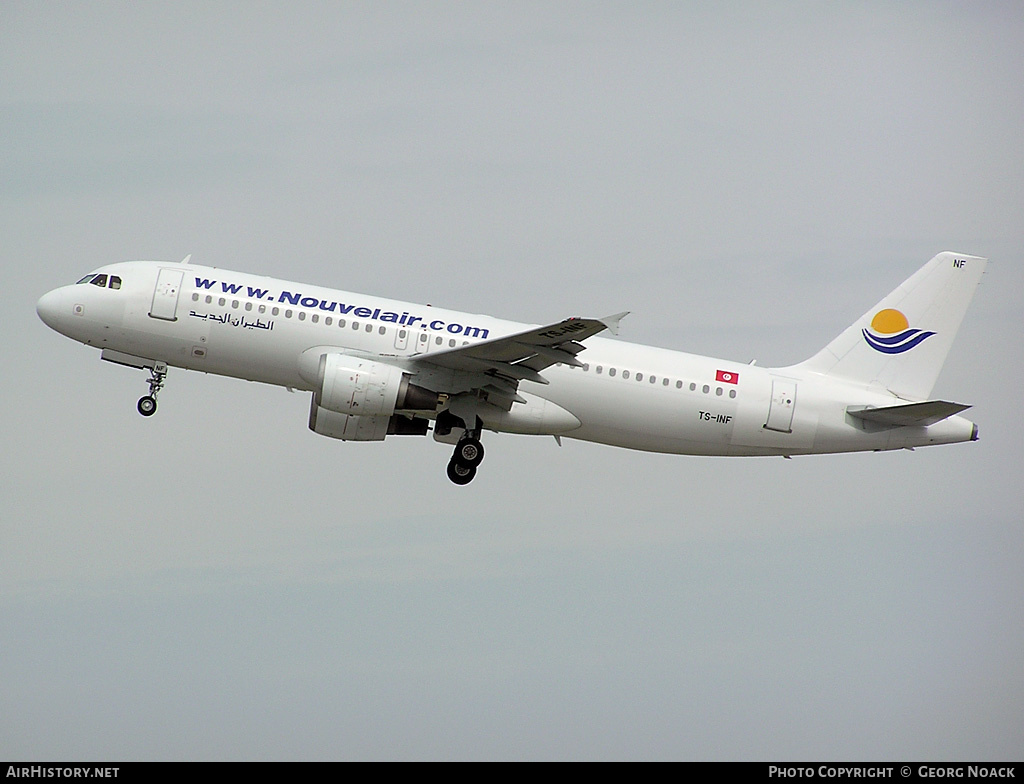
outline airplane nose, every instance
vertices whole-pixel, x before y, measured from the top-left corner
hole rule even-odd
[[[63,293],[59,288],[46,293],[38,300],[36,308],[37,313],[42,321],[52,329],[58,330],[57,325],[62,312]]]

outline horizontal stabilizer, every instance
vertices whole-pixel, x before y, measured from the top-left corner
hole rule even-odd
[[[946,401],[927,401],[917,403],[877,408],[846,409],[849,415],[870,422],[892,427],[903,426],[928,426],[953,416],[971,407],[970,406]]]

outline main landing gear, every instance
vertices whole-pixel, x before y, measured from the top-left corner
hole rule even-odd
[[[150,369],[150,377],[148,381],[150,389],[149,394],[140,398],[137,404],[137,410],[143,416],[147,417],[151,416],[156,412],[157,406],[157,397],[159,390],[163,387],[165,378],[167,374],[167,366],[163,363],[157,363],[154,367]]]
[[[448,478],[457,485],[466,485],[476,476],[477,467],[482,462],[484,455],[483,445],[479,439],[479,430],[467,432],[458,442],[447,468]]]

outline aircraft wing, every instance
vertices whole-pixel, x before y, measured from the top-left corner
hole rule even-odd
[[[583,365],[575,356],[586,347],[580,342],[607,329],[617,334],[619,321],[626,316],[626,312],[601,319],[570,318],[554,324],[534,328],[520,333],[475,343],[471,345],[417,356],[413,358],[414,362],[423,363],[482,376],[479,387],[515,402],[525,402],[516,392],[520,380],[528,380],[542,384],[550,383],[539,372],[557,363],[563,363],[578,367]]]

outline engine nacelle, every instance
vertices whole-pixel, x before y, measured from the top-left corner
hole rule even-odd
[[[318,434],[347,441],[383,441],[387,435],[426,435],[429,425],[428,419],[399,415],[363,416],[340,413],[318,406],[314,395],[310,411],[309,428]]]
[[[440,399],[437,393],[409,383],[409,375],[393,365],[354,357],[339,353],[325,353],[320,355],[314,405],[329,411],[359,417],[389,417],[397,410],[435,410]]]

